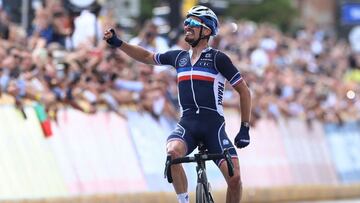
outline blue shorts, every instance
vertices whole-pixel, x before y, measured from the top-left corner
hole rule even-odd
[[[229,148],[229,151],[232,157],[237,157],[237,154],[233,144],[228,137],[225,131],[225,122],[224,117],[215,112],[208,110],[201,109],[199,114],[190,111],[186,111],[181,118],[174,131],[170,135],[167,140],[169,142],[175,140],[180,140],[184,142],[187,148],[186,155],[190,154],[197,146],[197,142],[203,142],[206,148],[210,154],[217,153],[215,154],[222,153],[224,148]],[[214,162],[219,166],[223,160],[215,160]]]

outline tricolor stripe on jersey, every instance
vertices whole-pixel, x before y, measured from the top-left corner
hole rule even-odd
[[[241,76],[239,72],[238,73],[234,75],[232,79],[229,81],[232,86],[235,86],[241,82],[243,78]]]
[[[216,70],[212,69],[203,68],[195,67],[192,70],[191,67],[186,67],[184,68],[179,68],[177,69],[178,75],[178,80],[179,82],[193,79],[194,80],[199,80],[213,82],[215,79],[217,72]]]
[[[153,55],[153,59],[157,65],[161,65],[159,58],[160,54],[158,53],[157,53]]]

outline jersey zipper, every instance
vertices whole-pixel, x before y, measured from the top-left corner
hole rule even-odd
[[[197,108],[196,114],[199,114],[200,110],[200,109],[197,103],[194,89],[193,80],[193,66],[191,66],[191,85],[192,91],[194,102]]]

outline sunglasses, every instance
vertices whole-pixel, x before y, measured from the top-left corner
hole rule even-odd
[[[202,23],[196,20],[191,18],[187,18],[186,20],[185,18],[184,25],[184,26],[195,27],[200,27],[202,26],[208,29],[210,29],[209,27]]]

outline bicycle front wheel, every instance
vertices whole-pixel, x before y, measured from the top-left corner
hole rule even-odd
[[[203,184],[202,183],[198,183],[196,187],[196,203],[207,203],[207,201],[205,189]]]

